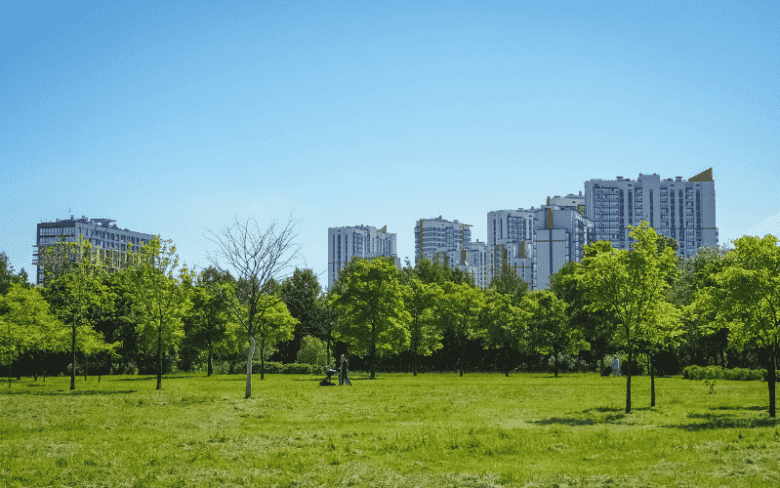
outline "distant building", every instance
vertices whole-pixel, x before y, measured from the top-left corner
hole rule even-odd
[[[37,224],[36,249],[33,256],[33,264],[37,269],[37,284],[44,284],[44,270],[40,263],[39,258],[45,251],[47,247],[62,242],[74,242],[81,236],[88,240],[98,252],[102,262],[110,268],[119,269],[127,264],[126,256],[129,243],[131,252],[138,252],[141,246],[148,243],[155,235],[118,228],[114,219],[96,218],[88,219],[85,215],[77,220],[72,214],[70,219],[50,221]]]
[[[394,258],[395,265],[400,268],[400,261],[397,255],[396,233],[386,233],[386,226],[380,229],[370,226],[358,225],[360,226],[329,227],[328,232],[328,288],[331,289],[338,277],[338,273],[347,266],[353,256],[366,259],[371,259],[380,256],[386,256]]]
[[[659,175],[639,175],[637,180],[625,179],[620,175],[614,180],[593,179],[585,182],[585,215],[595,223],[595,239],[608,241],[616,248],[630,250],[629,225],[637,226],[644,220],[661,235],[673,238],[678,242],[678,255],[689,257],[694,256],[700,246],[717,246],[719,237],[716,225],[715,193],[711,167],[686,181],[679,176],[662,180]]]
[[[584,247],[592,242],[595,227],[592,221],[583,215],[575,207],[563,208],[556,205],[548,204],[535,211],[536,217],[534,221],[536,226],[533,244],[533,261],[534,265],[533,289],[548,289],[550,285],[550,277],[557,272],[569,261],[580,262],[584,255]]]
[[[457,219],[453,221],[445,220],[441,215],[437,218],[419,219],[416,223],[414,230],[415,234],[415,264],[423,257],[433,262],[439,262],[448,266],[452,269],[460,269],[472,275],[476,286],[483,288],[487,287],[487,250],[484,242],[471,242],[471,224],[460,223]]]
[[[534,268],[533,253],[533,245],[536,229],[535,221],[537,217],[532,206],[531,210],[522,209],[489,211],[487,215],[487,228],[488,232],[487,245],[487,274],[486,279],[488,287],[494,277],[505,266],[513,268],[520,277],[530,285],[533,285]]]
[[[581,261],[585,245],[591,241],[594,227],[592,222],[583,215],[584,196],[571,194],[564,197],[548,198],[548,204],[538,208],[510,210],[500,210],[488,212],[488,270],[487,279],[488,285],[505,265],[514,270],[517,275],[529,284],[529,289],[548,289],[550,282],[550,276],[555,273],[568,261]]]

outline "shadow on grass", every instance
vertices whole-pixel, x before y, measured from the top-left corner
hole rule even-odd
[[[717,407],[710,407],[710,410],[737,410],[764,411],[768,411],[768,407],[758,406],[721,406]]]
[[[597,408],[592,408],[581,411],[584,413],[597,412],[603,413],[610,412],[624,412],[625,408],[623,407],[595,407]]]
[[[684,430],[691,431],[697,431],[719,429],[771,427],[778,425],[777,419],[769,417],[755,418],[741,418],[726,414],[689,414],[687,418],[705,420],[705,422],[670,425],[664,425],[663,428]],[[760,409],[767,411],[769,409]]]
[[[52,391],[0,391],[0,395],[4,394],[9,395],[60,396],[86,396],[109,395],[116,395],[137,393],[137,390],[59,390]]]
[[[120,378],[115,381],[147,381],[156,380],[156,374],[151,376],[142,376],[131,378]],[[193,378],[193,376],[165,376],[165,375],[161,378],[164,380],[172,379],[176,379]]]

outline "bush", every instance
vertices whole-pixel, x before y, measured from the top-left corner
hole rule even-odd
[[[317,375],[324,374],[323,366],[299,363],[292,363],[284,364],[280,362],[264,362],[265,374],[310,374]],[[259,361],[253,362],[253,374],[260,374],[261,365]]]
[[[683,378],[695,380],[711,380],[718,379],[740,381],[747,381],[760,380],[767,381],[767,373],[765,369],[754,370],[743,368],[724,369],[719,366],[708,366],[704,367],[692,365],[683,369]]]

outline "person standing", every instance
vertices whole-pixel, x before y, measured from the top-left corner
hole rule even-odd
[[[620,361],[617,355],[615,355],[612,364],[613,375],[616,376],[622,376],[620,370]]]
[[[342,386],[345,381],[348,386],[352,386],[350,381],[348,377],[348,361],[344,353],[341,356],[341,372],[339,380],[339,386]]]

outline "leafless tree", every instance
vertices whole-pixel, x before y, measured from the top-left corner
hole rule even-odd
[[[244,222],[240,222],[236,216],[234,224],[226,228],[220,234],[210,231],[211,237],[207,237],[219,248],[214,254],[209,254],[209,262],[220,271],[230,270],[237,278],[236,295],[237,300],[231,305],[231,313],[246,331],[249,344],[247,355],[246,388],[246,398],[251,398],[252,374],[252,362],[255,351],[255,338],[258,320],[264,314],[262,297],[266,283],[271,279],[279,279],[283,273],[299,255],[300,247],[293,242],[297,235],[295,228],[298,222],[293,220],[291,215],[280,231],[275,220],[262,232],[254,217],[250,217]],[[220,258],[226,267],[221,267]]]

